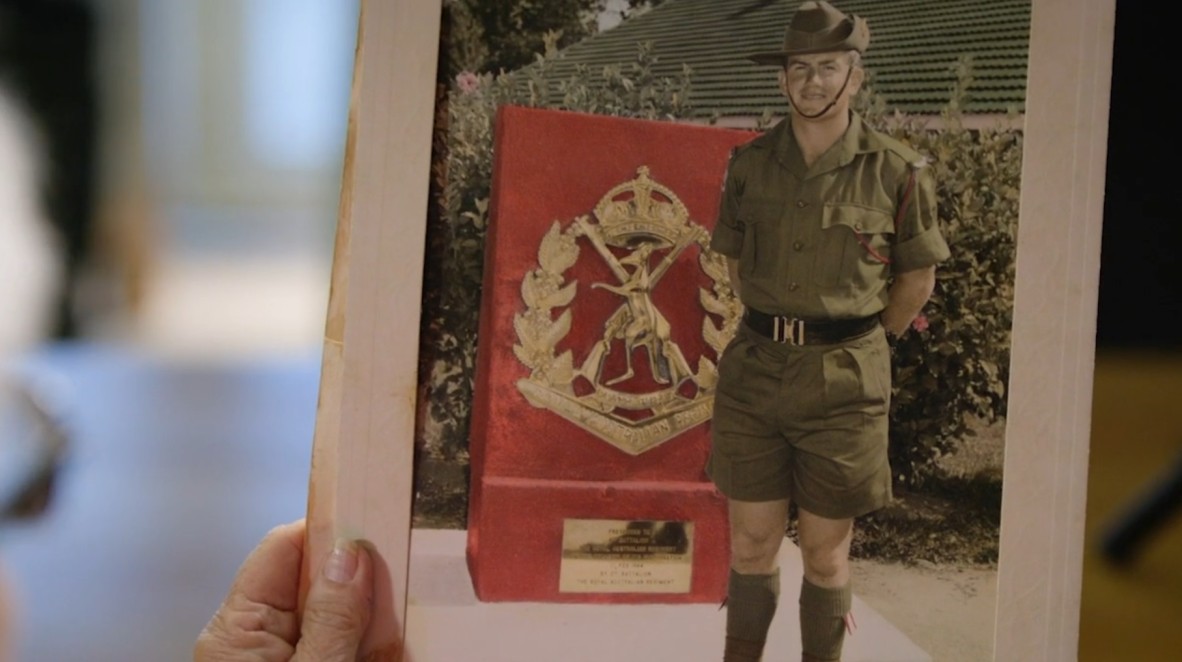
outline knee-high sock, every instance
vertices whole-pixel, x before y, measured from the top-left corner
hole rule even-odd
[[[802,583],[800,598],[800,618],[803,653],[813,659],[827,661],[840,659],[845,631],[844,616],[850,611],[852,600],[852,592],[849,583],[839,588],[825,588],[817,586],[804,579]]]
[[[779,594],[780,576],[778,568],[771,574],[746,575],[737,573],[732,569],[728,580],[726,645],[723,662],[759,662],[768,631],[775,613]]]

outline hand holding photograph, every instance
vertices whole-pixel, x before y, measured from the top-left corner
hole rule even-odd
[[[883,3],[866,0],[569,0],[535,11],[530,3],[422,0],[393,3],[362,1],[309,491],[308,567],[317,567],[341,535],[369,540],[378,561],[377,610],[361,657],[374,660],[463,661],[715,659],[969,660],[1074,659],[1076,652],[1102,196],[1114,11],[1113,0]]]

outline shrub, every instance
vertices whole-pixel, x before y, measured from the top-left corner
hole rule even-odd
[[[941,112],[942,130],[929,130],[919,118],[889,112],[871,90],[860,104],[864,116],[875,126],[928,156],[937,183],[938,215],[952,258],[937,267],[937,290],[910,331],[893,344],[895,373],[891,417],[890,450],[896,480],[917,487],[936,473],[935,461],[962,441],[971,444],[971,421],[994,422],[1005,415],[1011,336],[1022,142],[1013,111],[1009,122],[974,131],[965,126],[963,112],[973,83],[971,58],[965,56],[956,64],[956,80],[949,102]]]

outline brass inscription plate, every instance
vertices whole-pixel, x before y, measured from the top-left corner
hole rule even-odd
[[[563,543],[559,590],[564,593],[689,593],[691,587],[693,522],[566,519],[564,523]]]

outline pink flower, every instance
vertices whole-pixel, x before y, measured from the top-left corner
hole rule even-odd
[[[919,314],[913,321],[911,325],[914,330],[921,332],[928,330],[930,325],[928,320],[924,314]]]
[[[462,93],[467,94],[474,92],[478,89],[481,81],[480,77],[475,73],[468,71],[460,72],[456,77],[456,85]]]

